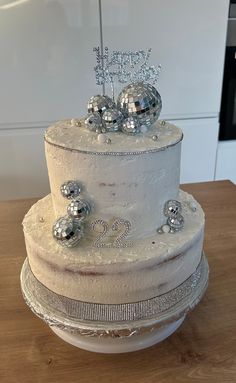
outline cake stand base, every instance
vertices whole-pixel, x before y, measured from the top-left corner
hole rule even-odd
[[[62,339],[66,342],[77,347],[88,351],[100,353],[122,353],[131,352],[143,349],[149,347],[162,341],[168,337],[177,330],[184,320],[185,315],[178,320],[147,333],[139,335],[128,337],[123,338],[95,337],[85,337],[85,336],[63,330],[60,329],[54,326],[51,326],[51,330]]]

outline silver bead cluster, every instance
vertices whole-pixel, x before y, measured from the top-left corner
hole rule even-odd
[[[182,215],[181,216],[182,211],[182,207],[180,202],[176,200],[169,200],[165,203],[164,208],[164,214],[167,218],[167,222],[162,227],[157,230],[159,234],[164,233],[174,233],[177,231],[181,230],[184,226],[184,219]]]
[[[55,222],[53,226],[52,231],[53,236],[58,243],[63,246],[68,247],[73,247],[77,245],[83,235],[83,222],[84,220],[90,212],[90,206],[88,202],[83,200],[78,197],[81,192],[81,188],[79,182],[72,180],[70,180],[63,183],[60,188],[62,196],[66,199],[71,200],[67,208],[67,216],[61,217]]]

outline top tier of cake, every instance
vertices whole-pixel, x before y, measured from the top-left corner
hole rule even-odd
[[[152,236],[161,225],[165,223],[166,219],[163,212],[164,203],[168,200],[177,198],[179,189],[180,160],[181,150],[182,131],[171,124],[158,122],[144,134],[133,136],[126,135],[120,132],[102,135],[89,131],[81,120],[79,126],[73,125],[68,121],[63,121],[49,127],[45,135],[45,148],[55,219],[65,215],[68,202],[61,194],[60,187],[66,180],[76,180],[80,183],[82,188],[81,197],[90,203],[91,211],[85,228],[87,232],[86,236],[97,236],[90,228],[89,223],[98,220],[102,220],[110,224],[117,218],[129,221],[131,226],[129,237],[139,239]]]

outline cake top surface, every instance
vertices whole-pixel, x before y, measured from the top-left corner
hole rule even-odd
[[[152,128],[149,129],[145,132],[134,136],[124,134],[120,132],[100,134],[91,131],[87,129],[83,119],[77,120],[78,124],[71,123],[71,120],[60,121],[49,127],[45,134],[45,141],[50,144],[63,148],[67,150],[98,154],[109,155],[141,154],[148,152],[155,152],[176,144],[182,140],[183,134],[181,130],[174,125],[164,121],[157,121]],[[110,141],[107,144],[106,140]]]

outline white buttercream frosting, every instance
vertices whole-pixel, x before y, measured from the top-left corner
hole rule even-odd
[[[80,182],[83,190],[82,197],[89,201],[92,208],[88,223],[98,219],[102,219],[109,222],[113,221],[117,218],[128,220],[131,225],[130,238],[144,238],[154,235],[156,229],[164,223],[163,206],[167,199],[176,199],[178,194],[180,166],[180,156],[182,133],[180,129],[168,123],[163,126],[158,123],[144,135],[128,136],[120,132],[105,134],[111,141],[110,145],[98,139],[98,135],[94,132],[89,131],[81,121],[81,126],[73,126],[65,121],[56,124],[48,129],[45,135],[45,147],[55,218],[65,215],[68,201],[63,198],[60,192],[60,186],[67,180],[76,180]],[[152,140],[153,135],[159,136],[157,141]]]
[[[94,247],[89,237],[85,237],[76,248],[68,249],[60,246],[52,237],[51,228],[53,223],[52,200],[50,195],[37,202],[26,215],[23,223],[27,250],[31,268],[36,277],[51,290],[68,297],[84,301],[106,303],[120,303],[136,301],[153,297],[164,293],[179,285],[193,273],[200,261],[202,250],[204,222],[204,214],[199,204],[188,193],[180,192],[178,198],[182,203],[185,222],[183,230],[174,234],[168,233],[160,234],[156,233],[151,237],[141,240],[136,240],[131,248],[109,248],[99,249]],[[192,212],[191,205],[193,201],[196,206],[196,211]]]

